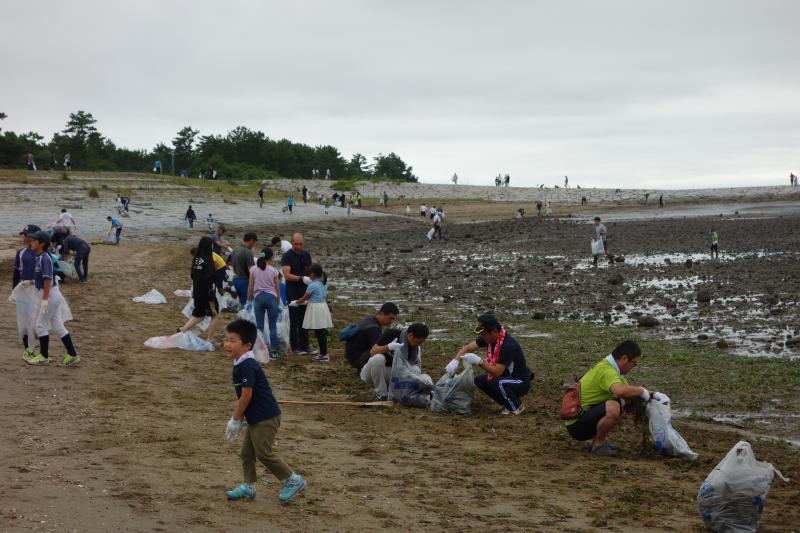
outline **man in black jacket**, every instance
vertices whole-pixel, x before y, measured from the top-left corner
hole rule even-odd
[[[346,342],[345,355],[350,365],[360,371],[370,357],[370,351],[380,337],[384,327],[391,325],[396,319],[399,313],[398,306],[391,302],[386,302],[381,307],[376,316],[367,317],[358,324],[358,328],[355,334],[348,338]]]

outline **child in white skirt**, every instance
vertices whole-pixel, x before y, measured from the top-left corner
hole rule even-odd
[[[315,263],[309,267],[309,276],[312,281],[307,287],[305,294],[300,299],[290,302],[289,306],[307,305],[302,328],[308,330],[313,330],[319,345],[319,355],[313,357],[314,360],[326,362],[330,360],[327,343],[328,328],[333,327],[330,311],[326,302],[327,290],[326,285],[327,279],[321,266]]]

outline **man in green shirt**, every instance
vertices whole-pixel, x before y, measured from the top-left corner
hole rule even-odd
[[[637,366],[642,351],[635,341],[623,341],[605,358],[600,361],[580,379],[580,394],[581,414],[576,418],[565,421],[568,433],[576,440],[581,441],[592,439],[590,450],[593,455],[614,456],[618,454],[619,449],[605,441],[609,432],[620,423],[625,399],[641,397],[645,402],[650,400],[650,392],[642,387],[629,385],[624,376]]]
[[[719,241],[719,236],[715,229],[712,227],[710,232],[711,244],[711,256],[713,260],[716,256],[717,260],[719,257],[718,245]]]

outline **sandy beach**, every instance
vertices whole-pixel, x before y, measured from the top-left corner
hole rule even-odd
[[[25,366],[16,339],[14,306],[3,303],[0,342],[0,477],[0,529],[15,531],[227,531],[249,527],[272,531],[498,530],[509,531],[702,531],[695,497],[704,478],[739,439],[750,440],[759,459],[771,462],[793,481],[772,483],[760,531],[792,531],[800,521],[800,447],[800,402],[800,323],[797,261],[800,256],[798,196],[786,187],[745,192],[672,191],[666,208],[636,206],[638,190],[618,207],[612,198],[601,212],[609,221],[613,250],[626,260],[593,268],[588,250],[591,230],[572,196],[585,190],[556,190],[570,205],[554,204],[561,221],[540,224],[527,212],[539,191],[456,186],[400,186],[389,194],[448,201],[443,240],[429,242],[413,204],[411,218],[392,200],[387,210],[376,207],[372,188],[368,208],[347,213],[311,202],[286,215],[277,192],[261,210],[252,195],[154,181],[144,177],[107,175],[39,183],[0,183],[1,263],[7,273],[23,224],[53,222],[62,206],[77,217],[80,233],[90,239],[102,237],[117,189],[134,189],[121,246],[94,245],[88,285],[66,284],[63,290],[76,318],[68,324],[84,363],[75,368]],[[261,467],[256,501],[227,503],[223,493],[240,481],[239,442],[225,442],[222,433],[235,398],[230,382],[230,362],[222,352],[157,351],[142,346],[147,337],[173,333],[186,300],[172,293],[189,287],[189,249],[206,230],[202,219],[191,232],[180,223],[190,201],[201,219],[210,211],[239,237],[246,228],[266,237],[303,231],[309,252],[327,271],[334,331],[373,312],[377,303],[392,299],[401,306],[400,322],[425,321],[434,333],[424,346],[423,370],[437,380],[459,346],[470,340],[474,314],[492,309],[520,342],[536,375],[523,416],[506,418],[478,391],[470,416],[442,415],[419,409],[284,405],[278,450],[310,483],[304,494],[286,507],[276,503],[277,482]],[[645,352],[633,380],[672,396],[676,427],[700,457],[692,462],[660,457],[652,446],[641,448],[642,429],[627,421],[612,437],[625,451],[619,459],[592,458],[570,439],[557,417],[562,386],[628,336],[640,342]],[[334,341],[331,362],[323,365],[295,355],[265,365],[278,400],[369,401],[374,396],[342,358],[342,343]],[[707,230],[711,224],[721,233],[721,260],[707,258]],[[167,296],[168,304],[148,306],[130,300],[154,288]],[[631,481],[623,494],[605,489],[605,479],[619,475]],[[657,319],[655,327],[638,327],[642,315]],[[516,205],[526,205],[526,218],[513,218]],[[270,185],[290,192],[304,182]],[[100,199],[86,198],[87,187],[97,187]],[[697,302],[703,289],[710,292],[709,302]]]

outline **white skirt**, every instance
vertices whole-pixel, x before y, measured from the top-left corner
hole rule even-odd
[[[333,328],[333,325],[329,309],[327,303],[323,302],[317,303],[308,303],[306,309],[302,326],[303,329],[312,330]]]

